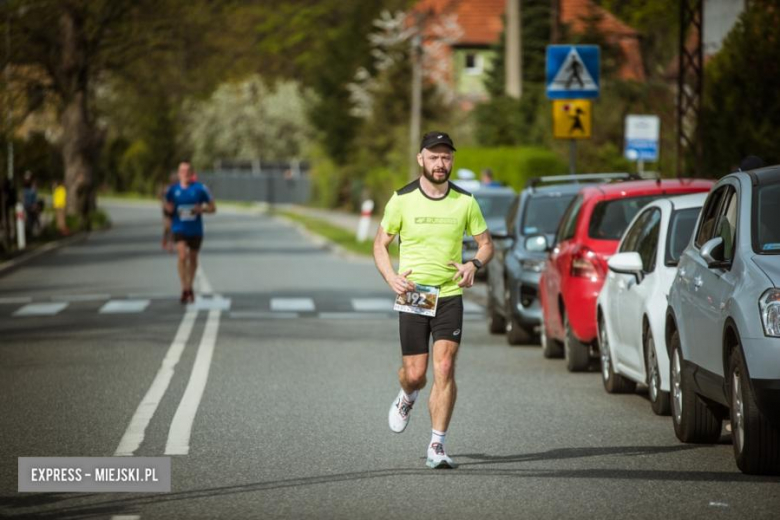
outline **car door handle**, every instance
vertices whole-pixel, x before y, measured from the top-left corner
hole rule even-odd
[[[703,280],[700,275],[694,278],[694,290],[698,290],[703,284]]]

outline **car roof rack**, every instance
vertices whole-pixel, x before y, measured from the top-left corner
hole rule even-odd
[[[639,175],[627,173],[596,173],[594,174],[585,174],[563,175],[536,177],[531,178],[527,180],[524,189],[529,188],[532,190],[542,184],[568,182],[573,182],[577,183],[582,181],[587,182],[594,182],[618,180],[635,180],[640,179]]]

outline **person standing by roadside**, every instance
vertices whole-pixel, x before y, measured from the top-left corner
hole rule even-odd
[[[56,224],[58,231],[61,235],[66,236],[70,234],[66,221],[67,190],[61,181],[55,181],[52,196],[52,205],[55,212]]]
[[[178,166],[178,183],[171,185],[166,192],[164,208],[172,217],[171,229],[178,256],[177,266],[181,284],[182,292],[180,300],[182,304],[194,301],[193,283],[198,264],[198,256],[202,243],[204,233],[202,218],[202,214],[207,213],[212,214],[216,212],[216,206],[213,198],[206,186],[194,180],[194,170],[189,160],[184,160]]]
[[[388,419],[391,431],[402,433],[408,424],[412,407],[425,384],[429,357],[429,343],[433,338],[433,365],[434,381],[429,400],[432,434],[428,447],[426,466],[433,468],[455,468],[455,463],[445,452],[444,445],[457,394],[455,379],[455,360],[462,338],[463,310],[462,291],[473,285],[476,271],[489,261],[493,254],[493,244],[480,208],[473,195],[450,182],[455,148],[449,136],[442,132],[429,132],[423,137],[417,159],[422,171],[421,177],[395,192],[386,206],[384,216],[374,242],[374,258],[378,269],[397,297],[402,358],[402,365],[398,373],[401,389],[390,408]],[[464,231],[475,237],[478,247],[476,258],[461,265],[462,243]],[[400,236],[400,263],[398,273],[393,269],[388,249],[396,235]]]

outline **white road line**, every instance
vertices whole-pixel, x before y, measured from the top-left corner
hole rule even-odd
[[[215,310],[228,311],[231,306],[231,299],[223,297],[219,295],[215,295],[212,297],[205,298],[197,295],[194,302],[187,305],[187,309],[192,309],[208,311]]]
[[[22,296],[18,297],[8,297],[0,298],[0,304],[24,304],[32,302],[32,297],[27,297]]]
[[[206,294],[213,294],[213,288],[204,271],[201,265],[199,264],[196,272],[195,281],[194,281],[199,293]]]
[[[213,310],[208,313],[208,318],[188,383],[181,401],[171,424],[165,450],[165,455],[185,455],[189,453],[191,433],[194,421],[206,384],[217,336],[221,311]]]
[[[386,319],[391,316],[391,309],[384,313],[358,312],[322,312],[317,315],[321,319],[352,319],[356,320],[375,319]]]
[[[53,301],[78,302],[103,301],[108,300],[112,297],[109,294],[83,294],[79,295],[71,295],[55,296],[50,299]]]
[[[393,307],[393,300],[388,298],[356,298],[351,300],[352,306],[355,310],[360,312],[373,311],[392,311]]]
[[[484,312],[484,307],[468,300],[464,300],[463,303],[465,313],[480,313]]]
[[[162,364],[145,396],[139,404],[126,430],[114,455],[119,456],[132,456],[143,441],[146,429],[153,416],[169,385],[176,365],[179,361],[182,353],[191,334],[194,323],[198,312],[194,310],[188,310],[183,317],[175,337],[164,358]]]
[[[28,304],[20,308],[15,313],[14,311],[13,316],[32,316],[55,315],[68,306],[68,302],[61,302],[59,303],[34,303]]]
[[[315,306],[314,301],[310,298],[272,298],[270,303],[271,311],[292,311],[296,312],[315,311]]]
[[[150,304],[150,300],[146,299],[132,300],[129,299],[125,300],[111,300],[104,304],[98,312],[102,314],[125,313],[139,313],[144,311]]]
[[[299,317],[299,313],[285,312],[273,312],[251,311],[231,311],[228,316],[232,319],[294,319]]]

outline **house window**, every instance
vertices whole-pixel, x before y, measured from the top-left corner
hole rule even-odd
[[[477,75],[482,74],[483,70],[483,56],[475,52],[467,52],[465,55],[465,70],[466,74],[473,75]]]

